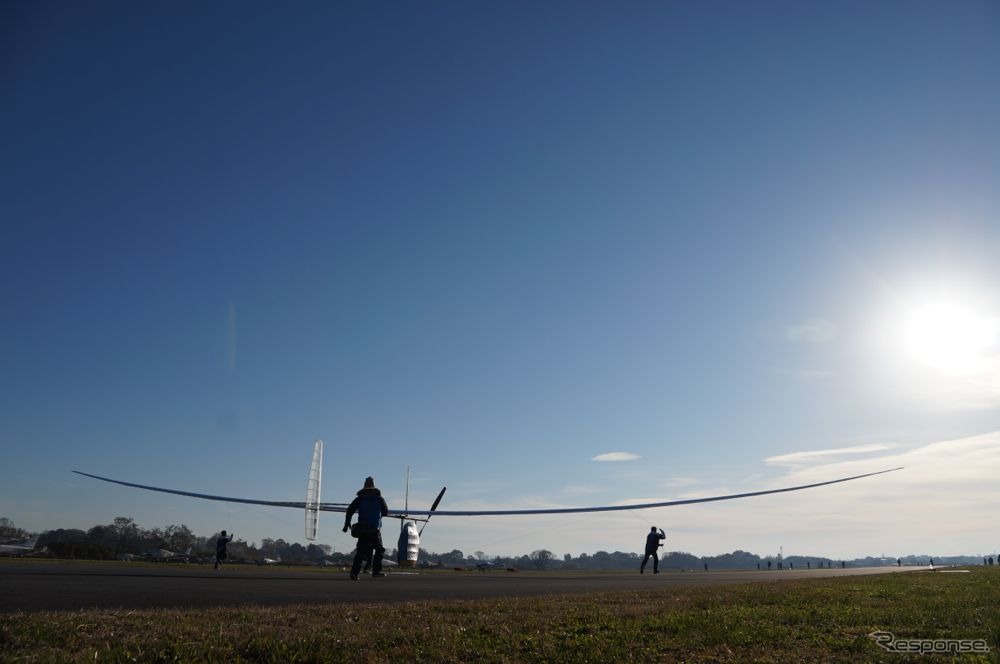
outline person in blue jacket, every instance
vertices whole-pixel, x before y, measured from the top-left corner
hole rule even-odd
[[[385,550],[382,542],[380,530],[382,517],[387,516],[388,508],[380,490],[376,488],[372,477],[367,477],[362,488],[348,507],[345,516],[344,533],[350,529],[353,515],[358,513],[357,534],[358,542],[350,576],[351,580],[357,580],[365,559],[371,556],[372,560],[373,577],[383,577],[382,566],[383,555]]]

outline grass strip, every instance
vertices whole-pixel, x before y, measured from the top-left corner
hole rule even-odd
[[[868,634],[882,629],[899,639],[982,639],[991,650],[988,654],[956,656],[962,661],[997,662],[1000,644],[1000,569],[974,568],[963,574],[923,572],[746,584],[729,586],[542,597],[359,605],[330,604],[175,610],[97,610],[0,614],[0,662],[397,662],[532,662],[681,661],[692,662],[941,661],[943,657],[890,653],[880,648]]]

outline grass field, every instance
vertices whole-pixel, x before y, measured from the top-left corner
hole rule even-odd
[[[535,598],[372,605],[300,605],[277,608],[222,608],[210,610],[89,611],[0,614],[0,662],[387,662],[391,661],[460,662],[762,661],[767,662],[876,661],[1000,661],[1000,568],[971,568],[969,573],[922,572],[658,591]],[[970,639],[991,650],[985,654],[939,655],[900,654],[882,649],[869,634],[878,631],[890,632],[897,640]]]

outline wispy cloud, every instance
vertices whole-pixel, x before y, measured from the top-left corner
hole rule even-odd
[[[956,410],[970,410],[993,409],[1000,407],[1000,356],[982,358],[975,366],[948,371],[924,367],[923,373],[906,374],[902,379],[897,391],[908,398],[920,401],[935,409]]]
[[[862,454],[893,449],[896,445],[884,443],[869,444],[840,448],[795,452],[766,458],[764,462],[770,465],[789,466],[796,466],[809,463],[830,461],[837,457],[848,455]]]
[[[562,493],[568,496],[582,496],[600,493],[606,491],[606,487],[590,484],[583,485],[567,485],[562,488]]]
[[[632,461],[640,458],[640,456],[633,453],[625,452],[611,452],[609,453],[600,454],[591,458],[592,461],[603,462],[611,462]]]
[[[676,477],[672,477],[660,483],[660,485],[664,488],[683,487],[690,486],[700,483],[698,479],[690,477],[682,477],[678,476]]]
[[[838,328],[834,323],[826,319],[818,318],[813,318],[798,324],[792,325],[786,328],[786,336],[790,341],[798,343],[820,344],[829,342],[836,338],[838,334]]]

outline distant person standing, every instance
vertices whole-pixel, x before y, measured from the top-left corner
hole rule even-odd
[[[661,529],[657,533],[657,528],[653,526],[646,538],[645,551],[645,555],[640,567],[640,573],[644,574],[644,569],[650,557],[652,557],[654,574],[658,574],[658,548],[663,546],[662,540],[665,540],[665,532]]]
[[[233,535],[227,535],[227,531],[223,530],[220,537],[216,541],[216,552],[214,569],[219,569],[220,564],[228,557],[227,547],[228,543],[232,541]]]
[[[356,511],[358,515],[358,521],[352,534],[356,534],[358,540],[350,576],[351,580],[357,580],[363,564],[366,558],[372,557],[372,577],[383,577],[382,562],[385,549],[382,543],[380,530],[382,517],[387,516],[388,512],[387,504],[381,494],[380,490],[376,488],[372,477],[367,477],[362,488],[348,507],[345,516],[344,533],[351,529],[351,520]]]

